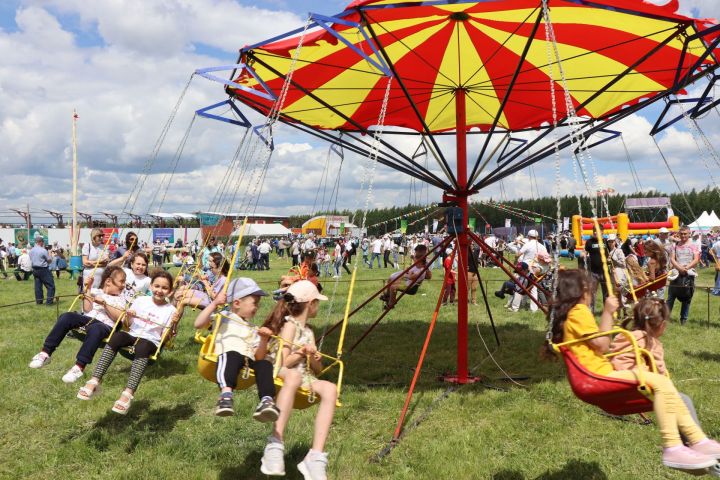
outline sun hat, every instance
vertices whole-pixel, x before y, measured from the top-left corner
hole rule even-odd
[[[532,229],[527,233],[528,237],[533,237],[537,238],[538,237],[538,233],[537,230],[533,229]]]
[[[679,274],[678,270],[674,269],[672,269],[668,274],[667,279],[668,277],[668,280],[672,281],[678,278]]]
[[[661,227],[658,231],[658,233],[669,233],[669,232],[668,228],[664,227]]]
[[[301,280],[291,284],[285,292],[293,296],[295,302],[302,303],[309,302],[313,300],[329,300],[326,296],[321,294],[313,283],[307,280]]]
[[[268,293],[261,289],[256,282],[252,279],[244,277],[240,277],[232,280],[230,283],[227,290],[227,301],[231,302],[235,300],[239,300],[250,295],[259,296],[268,296]]]

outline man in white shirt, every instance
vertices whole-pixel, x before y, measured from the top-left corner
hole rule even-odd
[[[307,238],[302,245],[302,252],[305,253],[309,251],[314,251],[317,247],[314,241],[314,235],[313,233],[309,233]]]
[[[269,263],[269,254],[272,248],[268,240],[264,239],[262,243],[258,247],[259,257],[259,261],[258,270],[270,270]]]
[[[32,263],[29,255],[27,250],[22,250],[22,252],[19,256],[17,262],[17,267],[14,272],[15,278],[19,281],[25,281],[29,279],[32,274]]]
[[[393,264],[390,260],[390,256],[392,251],[394,241],[388,236],[390,235],[385,235],[383,245],[383,252],[384,268],[388,268],[388,265],[393,268]]]
[[[369,268],[372,269],[374,261],[377,257],[378,268],[381,268],[381,263],[380,258],[381,252],[382,254],[383,243],[382,239],[378,238],[374,238],[371,243],[372,255],[370,261]]]

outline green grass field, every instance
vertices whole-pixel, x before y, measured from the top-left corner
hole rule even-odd
[[[441,281],[436,279],[425,283],[417,296],[405,298],[352,354],[345,356],[346,372],[342,397],[343,407],[338,409],[327,448],[330,461],[328,472],[331,479],[651,479],[686,477],[661,466],[658,428],[609,418],[572,397],[561,362],[540,362],[538,352],[544,339],[546,322],[540,314],[508,313],[499,298],[490,298],[501,346],[497,348],[484,306],[470,306],[470,366],[484,381],[448,392],[448,386],[436,380],[441,373],[454,371],[456,360],[456,311],[443,307],[406,423],[410,428],[397,447],[381,461],[372,460],[390,441],[427,331]],[[252,421],[250,414],[258,398],[254,389],[236,394],[236,417],[214,417],[217,387],[200,377],[196,369],[198,346],[191,340],[193,312],[184,317],[175,346],[148,369],[127,417],[109,411],[129,376],[129,362],[119,356],[106,374],[103,393],[88,403],[74,398],[80,385],[65,385],[60,379],[73,362],[80,343],[66,338],[47,367],[36,371],[26,367],[56,319],[56,309],[30,304],[0,309],[0,478],[207,479],[264,479],[258,468],[269,426]],[[689,324],[681,328],[675,320],[664,337],[668,365],[680,390],[693,397],[703,426],[710,436],[720,437],[720,350],[719,299],[697,290]],[[287,432],[286,467],[288,480],[302,478],[294,466],[303,458],[311,442],[314,409],[294,412]],[[326,302],[314,325],[317,335],[340,318],[346,299],[349,276],[343,276],[331,302]],[[0,306],[33,299],[33,282],[0,281]],[[352,304],[358,304],[377,288],[390,271],[361,268]],[[350,320],[345,346],[350,346],[382,310],[377,299]],[[242,272],[271,289],[287,267],[287,263],[273,258],[271,272]],[[489,268],[481,273],[494,292],[503,273]],[[76,286],[65,276],[57,283],[59,295],[72,295]],[[331,336],[322,349],[333,355],[338,335]],[[257,321],[265,317],[273,301],[264,299]],[[704,270],[699,285],[711,285],[713,272]],[[324,278],[325,293],[331,296],[336,284]],[[495,362],[520,383],[507,381]],[[71,300],[64,298],[58,311],[67,311]]]

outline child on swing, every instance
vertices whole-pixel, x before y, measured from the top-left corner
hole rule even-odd
[[[664,375],[646,372],[643,377],[654,393],[653,406],[661,434],[663,449],[662,461],[664,465],[673,468],[687,470],[699,470],[715,465],[720,457],[720,443],[708,438],[692,418],[671,380]],[[620,307],[616,297],[610,296],[606,299],[599,326],[595,321],[589,306],[592,299],[593,279],[581,270],[567,270],[559,272],[557,291],[557,296],[550,313],[554,318],[552,329],[552,341],[557,343],[575,340],[600,332],[607,332],[613,328],[613,313]],[[569,349],[586,369],[597,375],[613,378],[635,381],[637,365],[634,369],[614,370],[612,363],[603,355],[609,351],[611,340],[607,335],[572,345]],[[680,432],[688,439],[689,447],[684,446],[680,437]]]
[[[101,381],[118,352],[120,348],[134,346],[134,355],[127,384],[120,397],[113,405],[112,411],[122,415],[127,413],[151,356],[159,348],[166,329],[172,328],[172,324],[177,321],[177,310],[166,300],[172,294],[173,278],[167,271],[159,269],[151,274],[151,296],[143,296],[136,299],[127,311],[126,324],[128,331],[117,331],[112,335],[104,349],[91,379],[78,391],[77,398],[81,400],[89,400],[98,392]]]
[[[85,327],[86,335],[76,357],[76,363],[61,379],[66,383],[73,383],[83,376],[86,365],[92,362],[94,355],[104,339],[110,334],[117,320],[121,316],[126,304],[121,294],[125,287],[126,275],[121,267],[115,266],[104,270],[100,281],[101,289],[90,288],[94,278],[88,278],[82,304],[82,313],[72,312],[62,313],[45,340],[41,351],[32,358],[28,367],[38,369],[50,363],[52,355],[70,330],[80,327]]]
[[[217,368],[217,382],[221,390],[215,412],[216,416],[229,416],[234,414],[233,401],[233,392],[237,385],[238,376],[245,365],[253,369],[260,402],[252,417],[261,422],[276,421],[280,413],[274,402],[275,390],[273,375],[273,364],[264,358],[268,341],[272,332],[264,327],[256,330],[249,322],[255,315],[262,297],[269,295],[259,287],[255,281],[249,278],[237,278],[228,285],[227,293],[220,292],[204,310],[196,318],[194,326],[197,329],[207,328],[212,324],[215,311],[218,307],[229,303],[230,311],[223,311],[215,339],[215,351],[218,355]]]
[[[298,467],[305,480],[326,480],[327,455],[324,451],[325,443],[328,436],[337,400],[337,386],[331,382],[318,379],[314,376],[322,370],[321,356],[317,350],[313,332],[307,324],[308,320],[317,316],[320,300],[327,300],[326,296],[320,294],[316,286],[307,280],[301,280],[290,285],[263,325],[284,340],[282,352],[270,351],[269,356],[279,353],[282,357],[282,367],[278,373],[279,377],[283,379],[283,386],[277,396],[277,403],[281,413],[274,425],[273,433],[268,439],[261,462],[261,472],[266,475],[281,476],[285,474],[284,455],[284,431],[291,413],[296,390],[303,384],[321,398],[316,417],[312,447]]]
[[[391,275],[387,281],[387,291],[379,298],[386,303],[386,309],[393,308],[396,302],[396,297],[397,291],[403,291],[410,295],[414,295],[421,284],[425,279],[430,280],[432,277],[432,272],[428,269],[426,269],[428,248],[423,244],[418,244],[414,250],[414,264],[403,276],[402,272],[396,272]],[[405,281],[401,285],[401,279]]]

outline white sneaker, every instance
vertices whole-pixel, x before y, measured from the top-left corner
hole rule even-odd
[[[38,369],[43,367],[47,365],[51,362],[51,357],[44,352],[40,352],[34,356],[29,364],[29,368]]]
[[[327,480],[326,470],[328,462],[327,453],[323,452],[308,452],[308,453],[301,463],[298,464],[298,469],[303,475],[305,480]]]
[[[79,366],[75,365],[62,377],[62,381],[69,384],[75,382],[84,376],[84,372]]]
[[[285,476],[284,453],[284,444],[272,436],[268,438],[268,442],[265,447],[263,456],[261,460],[261,467],[260,469],[263,474],[270,476]]]

